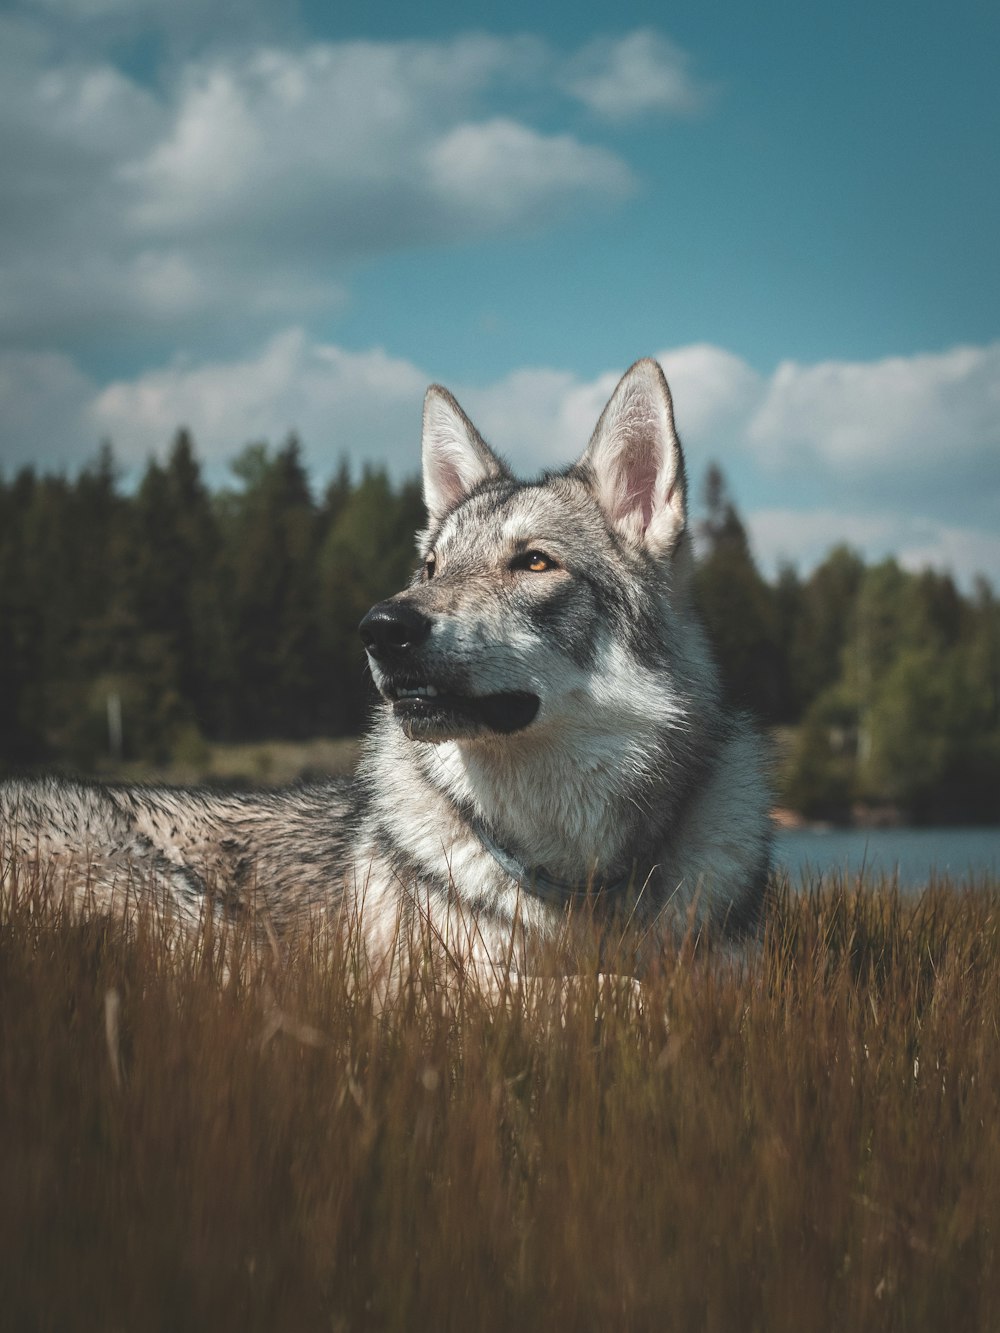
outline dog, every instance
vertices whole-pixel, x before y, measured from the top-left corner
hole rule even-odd
[[[527,482],[517,480],[447,390],[435,384],[424,398],[422,450],[427,526],[418,536],[419,566],[409,586],[367,612],[359,630],[380,699],[353,783],[331,781],[272,793],[239,793],[42,780],[0,786],[0,813],[7,873],[30,870],[73,899],[115,912],[131,893],[156,901],[185,927],[244,910],[251,897],[279,934],[318,914],[354,923],[366,960],[382,976],[398,972],[415,938],[441,943],[450,960],[481,974],[530,973],[548,942],[567,939],[567,921],[586,916],[616,941],[614,971],[639,976],[659,947],[689,928],[729,942],[753,932],[764,900],[771,852],[765,745],[747,718],[724,707],[717,673],[693,601],[693,557],[684,462],[667,381],[655,360],[641,360],[623,375],[578,463]]]

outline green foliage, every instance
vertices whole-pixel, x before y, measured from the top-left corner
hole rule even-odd
[[[834,687],[825,691],[809,708],[798,730],[790,762],[783,775],[783,785],[778,794],[784,803],[813,817],[839,819],[848,816],[854,797],[854,776],[857,760],[857,707],[853,695],[845,688]]]
[[[800,587],[796,613],[789,618],[783,640],[789,647],[789,677],[793,692],[793,716],[801,716],[805,707],[840,679],[843,651],[851,631],[857,594],[864,574],[864,566],[859,556],[844,546],[837,546]]]
[[[997,683],[1000,660],[999,607],[984,584],[973,602],[961,597],[950,578],[929,572],[910,576],[891,560],[863,572],[842,643],[839,675],[807,707],[792,764],[786,776],[787,794],[805,813],[837,817],[857,803],[894,806],[917,821],[1000,819],[1000,716]]]
[[[725,692],[732,703],[747,707],[767,722],[791,721],[790,694],[785,677],[786,658],[781,649],[778,607],[773,593],[762,578],[753,561],[745,529],[728,495],[721,471],[714,466],[709,469],[706,486],[706,518],[700,528],[701,552],[696,578],[697,601],[722,669]]]
[[[357,734],[363,724],[370,691],[355,626],[371,603],[399,589],[413,568],[413,532],[422,519],[419,488],[411,481],[396,489],[383,472],[367,470],[355,485],[345,463],[319,503],[312,495],[298,442],[292,437],[276,451],[263,444],[249,445],[232,465],[237,486],[213,497],[205,486],[190,436],[180,431],[164,463],[151,459],[134,493],[122,493],[110,447],[75,481],[24,471],[0,488],[0,765],[60,762],[89,770],[110,750],[109,706],[122,708],[123,758],[161,762],[198,753],[205,741]]]

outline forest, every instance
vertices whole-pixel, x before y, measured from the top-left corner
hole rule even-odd
[[[384,470],[368,467],[355,474],[347,459],[320,494],[314,490],[296,437],[277,447],[249,444],[232,464],[232,484],[214,491],[208,487],[189,432],[179,430],[164,460],[151,459],[137,485],[124,487],[110,444],[75,479],[26,469],[0,480],[0,771],[62,767],[92,772],[107,761],[195,755],[210,742],[357,735],[373,699],[355,626],[370,604],[403,586],[414,563],[413,533],[424,520],[418,481],[393,485]],[[905,571],[893,559],[869,566],[847,547],[837,547],[806,577],[787,565],[769,582],[755,566],[746,532],[720,469],[709,468],[697,515],[697,595],[729,696],[773,730],[780,756],[778,800],[807,817],[845,821],[860,812],[887,811],[916,823],[1000,821],[1000,603],[985,578],[964,594],[946,573]]]

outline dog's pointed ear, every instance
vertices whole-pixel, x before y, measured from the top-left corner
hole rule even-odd
[[[590,470],[596,488],[597,498],[610,522],[629,542],[644,546],[657,556],[671,553],[686,525],[686,490],[683,456],[674,424],[671,395],[662,368],[651,358],[637,361],[621,379],[598,422],[581,464]]]
[[[424,501],[433,527],[478,485],[489,479],[509,475],[506,468],[481,437],[453,396],[440,385],[431,385],[424,397],[422,448]]]

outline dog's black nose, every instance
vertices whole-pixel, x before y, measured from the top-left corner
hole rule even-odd
[[[391,601],[377,603],[365,616],[359,624],[359,632],[365,647],[372,656],[380,660],[384,658],[403,655],[426,640],[431,630],[431,620],[407,603]]]

